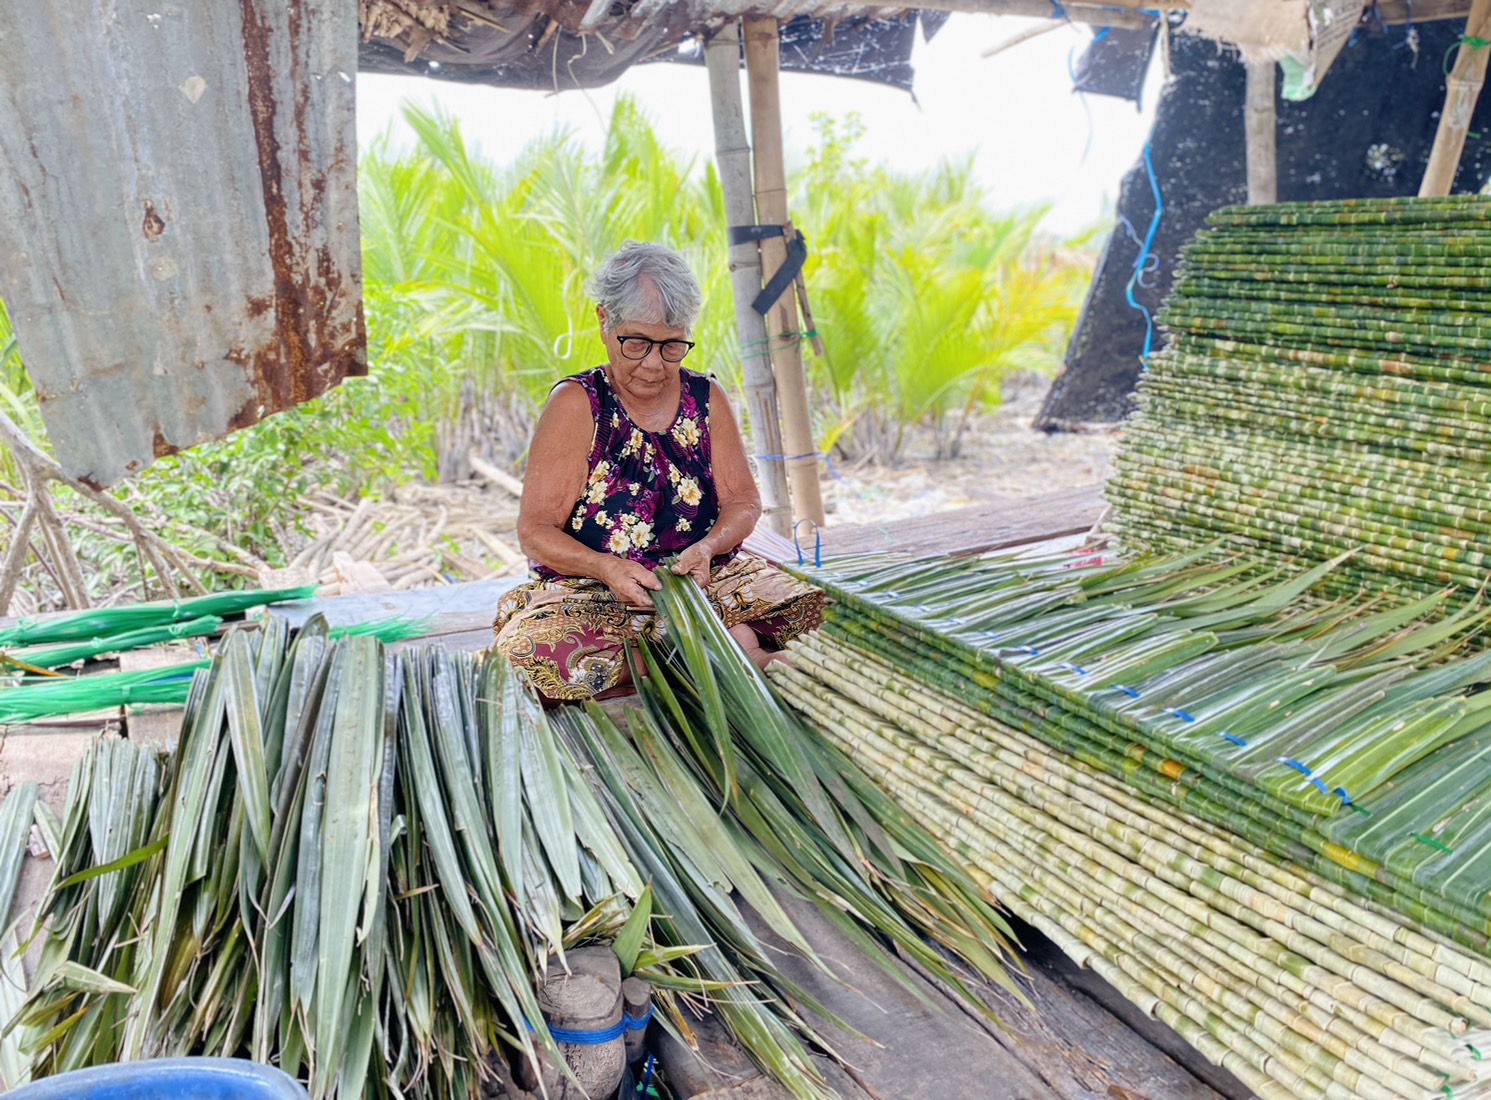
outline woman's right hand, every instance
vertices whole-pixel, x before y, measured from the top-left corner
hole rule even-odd
[[[608,560],[596,578],[606,584],[615,598],[629,607],[652,608],[654,603],[648,593],[661,589],[661,583],[648,568],[632,560],[606,555]]]

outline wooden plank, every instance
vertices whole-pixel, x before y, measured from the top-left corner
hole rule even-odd
[[[121,723],[121,733],[131,741],[166,751],[173,751],[179,738],[184,707],[152,705],[137,709],[126,708]],[[123,652],[119,657],[120,671],[128,672],[171,667],[200,660],[208,655],[206,639],[199,639],[200,646],[164,645]]]
[[[471,615],[485,615],[489,624],[501,596],[522,582],[522,578],[512,577],[468,582],[418,589],[372,594],[319,597],[309,600],[273,605],[272,613],[285,619],[293,627],[299,627],[314,614],[323,613],[331,626],[345,626],[394,617],[443,619],[451,615],[450,624],[457,630],[473,630]]]
[[[1378,14],[1385,24],[1398,25],[1467,18],[1471,8],[1471,0],[1379,0]]]
[[[1013,917],[1009,919],[1021,943],[1028,974],[1020,981],[1034,1010],[1026,1010],[1001,990],[986,987],[986,999],[995,1008],[1025,1060],[1058,1097],[1068,1100],[1097,1096],[1133,1100],[1138,1097],[1163,1097],[1167,1100],[1245,1100],[1253,1095],[1232,1073],[1209,1062],[1168,1027],[1146,1015],[1094,972],[1079,968],[1039,931]]]
[[[827,528],[822,531],[823,557],[872,552],[902,552],[918,556],[943,555],[956,556],[981,552],[1087,531],[1103,513],[1102,486],[1094,486],[1015,501],[995,502],[947,512],[878,524]],[[805,544],[803,551],[811,557],[812,547]]]
[[[1056,950],[1031,930],[1019,929],[1020,938],[1035,950],[1021,983],[1031,1004],[1028,1008],[994,987],[981,987],[1006,1031],[967,1014],[917,971],[894,964],[925,997],[921,999],[893,980],[804,901],[782,896],[783,906],[822,958],[831,960],[843,982],[829,980],[789,951],[778,963],[789,978],[864,1038],[852,1037],[810,1013],[806,1014],[854,1068],[851,1075],[825,1061],[820,1063],[833,1088],[847,1100],[878,1096],[907,1100],[974,1100],[1055,1097],[1065,1100],[1160,1098],[1167,1100],[1239,1100],[1248,1093],[1228,1074],[1202,1063],[1227,1089],[1219,1091],[1122,1019],[1084,995],[1071,991],[1046,965],[1045,952]],[[670,1040],[661,1043],[660,1058],[671,1085],[680,1097],[739,1100],[777,1096],[720,1028],[705,1025],[700,1030],[701,1050],[697,1056]],[[1201,1057],[1161,1026],[1194,1060]],[[758,921],[757,933],[770,938]]]

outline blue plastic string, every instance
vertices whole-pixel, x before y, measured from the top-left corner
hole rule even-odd
[[[1086,670],[1073,663],[1067,662],[1060,667],[1074,672],[1079,675],[1087,675]]]
[[[1352,801],[1344,787],[1339,786],[1334,789],[1334,793],[1340,796],[1343,807],[1349,807],[1353,805]]]
[[[1112,689],[1120,692],[1136,700],[1141,698],[1140,692],[1120,684],[1113,684]]]
[[[809,518],[805,517],[793,523],[793,538],[794,546],[797,552],[799,566],[805,565],[805,558],[799,538],[799,528],[804,521],[813,525],[815,538],[814,545],[814,568],[822,568],[821,530],[816,522]]]
[[[1197,720],[1186,711],[1176,708],[1167,708],[1165,712],[1187,723],[1193,723]]]
[[[1149,228],[1134,264],[1133,272],[1126,288],[1126,298],[1129,306],[1143,314],[1146,324],[1146,334],[1140,363],[1146,370],[1152,346],[1154,326],[1150,311],[1136,300],[1134,291],[1149,259],[1153,243],[1161,221],[1164,206],[1156,175],[1154,171],[1150,143],[1145,143],[1143,158],[1155,201],[1155,208]]]
[[[1312,773],[1310,768],[1296,760],[1282,756],[1277,758],[1278,761],[1299,772],[1307,778],[1312,777]]]
[[[1242,738],[1227,732],[1223,732],[1218,735],[1233,744],[1242,747],[1247,747],[1247,742]]]

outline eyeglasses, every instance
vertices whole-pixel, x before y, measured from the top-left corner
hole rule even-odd
[[[629,360],[639,361],[645,359],[656,346],[664,362],[675,363],[682,361],[695,346],[695,342],[678,339],[656,341],[640,336],[620,336],[617,341],[622,355]]]

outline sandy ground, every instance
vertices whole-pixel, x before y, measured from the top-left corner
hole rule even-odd
[[[830,463],[823,480],[824,503],[829,525],[866,523],[935,513],[1003,499],[1020,499],[1104,482],[1120,437],[1116,430],[1049,434],[1030,427],[1041,406],[1042,390],[1021,395],[972,427],[959,458],[938,460],[913,450],[895,466],[868,464],[856,469]]]

